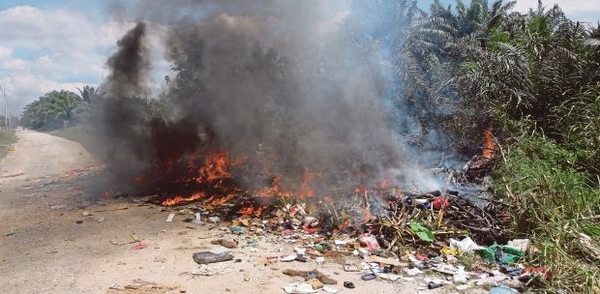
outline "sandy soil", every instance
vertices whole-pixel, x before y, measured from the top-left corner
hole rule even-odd
[[[194,225],[183,222],[184,215],[177,215],[172,223],[164,222],[170,212],[155,206],[134,202],[129,199],[98,199],[99,191],[110,191],[110,186],[102,186],[101,165],[83,148],[77,143],[42,133],[31,131],[18,131],[19,141],[14,152],[10,152],[0,163],[0,292],[5,293],[284,293],[282,287],[304,279],[284,276],[281,270],[289,268],[308,270],[316,268],[338,281],[339,293],[416,293],[423,284],[420,280],[389,282],[379,280],[361,281],[360,274],[344,272],[341,265],[326,259],[325,265],[317,265],[314,261],[285,263],[281,262],[267,263],[265,258],[290,253],[295,244],[285,242],[277,236],[270,234],[233,236],[227,229],[228,224],[212,225]],[[193,252],[216,247],[209,242],[218,237],[236,238],[241,246],[232,252],[241,262],[230,261],[211,265],[218,268],[228,268],[228,273],[208,277],[190,275],[199,268],[192,258]],[[427,293],[442,293],[453,292],[453,286],[435,290],[422,290]],[[345,289],[341,284],[345,281],[352,281],[356,286],[355,290]],[[138,240],[144,243],[144,248],[137,250],[132,248]],[[251,246],[252,240],[258,240],[257,245]]]

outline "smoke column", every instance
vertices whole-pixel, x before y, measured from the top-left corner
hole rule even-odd
[[[348,187],[393,170],[398,182],[408,182],[403,171],[407,164],[402,141],[395,130],[399,115],[390,106],[391,93],[398,86],[393,83],[394,68],[386,58],[393,55],[377,45],[365,47],[355,29],[365,20],[356,10],[358,1],[270,1],[188,0],[184,1],[148,0],[131,3],[127,6],[134,19],[142,19],[150,25],[141,22],[119,42],[119,51],[107,61],[112,73],[102,86],[108,99],[102,115],[105,135],[113,141],[114,150],[109,153],[124,174],[132,174],[168,162],[167,169],[175,162],[184,161],[198,150],[216,148],[228,151],[235,158],[260,158],[274,175],[279,175],[292,187],[306,170],[325,173],[342,173]],[[169,111],[165,119],[158,121],[130,102],[145,94],[149,63],[144,38],[148,26],[162,32],[167,61],[172,64],[173,72],[165,94],[168,99]],[[255,185],[256,178],[249,174],[243,185]],[[386,10],[385,2],[379,2],[377,9]]]

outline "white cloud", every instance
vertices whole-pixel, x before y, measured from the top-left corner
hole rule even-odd
[[[2,42],[0,48],[0,82],[8,93],[12,103],[12,112],[17,114],[23,106],[49,91],[60,89],[73,90],[86,84],[97,85],[108,74],[105,65],[106,59],[114,49],[116,42],[133,24],[116,22],[107,22],[82,12],[59,9],[44,10],[29,6],[18,6],[0,11],[0,38]]]
[[[0,60],[4,59],[5,58],[10,56],[13,52],[12,48],[8,48],[0,46]]]
[[[600,1],[588,0],[543,0],[541,4],[548,9],[552,8],[557,3],[559,6],[568,17],[574,20],[578,21],[597,22],[600,18]],[[514,10],[522,12],[527,12],[530,8],[536,9],[538,6],[538,0],[517,0]]]

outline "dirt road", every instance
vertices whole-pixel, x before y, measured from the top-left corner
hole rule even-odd
[[[310,270],[316,268],[338,281],[339,293],[415,293],[423,284],[416,281],[387,282],[378,280],[362,281],[359,274],[344,272],[340,264],[326,260],[323,266],[313,262],[268,263],[265,257],[281,255],[291,251],[294,245],[270,234],[232,236],[229,232],[227,223],[223,223],[213,228],[208,225],[194,225],[183,222],[185,211],[166,211],[157,206],[134,202],[130,199],[101,199],[99,191],[110,191],[110,186],[102,186],[102,166],[83,148],[77,143],[42,133],[31,131],[18,131],[19,140],[15,150],[0,162],[0,293],[284,293],[281,287],[304,280],[283,275],[282,270],[288,268]],[[217,247],[209,242],[217,237],[236,238],[241,246],[232,251],[237,260],[216,264],[212,268],[224,268],[227,273],[211,276],[196,276],[189,273],[199,269],[191,255],[199,250]],[[343,288],[342,281],[353,281],[357,288],[351,290]],[[173,223],[164,222],[170,212],[177,213]],[[445,293],[449,289],[436,291],[426,290],[430,293]]]

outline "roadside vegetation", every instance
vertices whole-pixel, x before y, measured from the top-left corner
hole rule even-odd
[[[423,125],[423,137],[427,137],[428,130],[442,130],[453,149],[466,156],[478,155],[483,129],[492,129],[500,149],[498,163],[493,173],[493,187],[498,197],[503,199],[511,206],[515,237],[531,238],[534,251],[527,256],[532,264],[546,267],[553,276],[537,286],[546,289],[565,289],[578,293],[600,293],[600,256],[592,248],[600,243],[600,24],[587,24],[568,19],[558,6],[546,7],[541,3],[526,13],[512,12],[513,2],[474,0],[468,4],[458,0],[455,5],[445,6],[436,0],[427,11],[421,11],[413,2],[395,6],[395,12],[405,23],[400,24],[396,33],[404,40],[395,47],[395,63],[401,84],[397,108],[401,107]],[[79,131],[58,131],[66,137],[84,141],[77,132],[84,133],[97,99],[101,99],[97,89],[87,86],[77,94],[64,91],[48,93],[25,108],[22,121],[29,128],[47,130],[62,128],[66,125],[80,125]],[[168,109],[168,96],[159,98],[134,100],[150,115],[160,117]],[[91,149],[93,143],[85,143]]]
[[[13,129],[9,129],[7,130],[4,128],[0,128],[0,159],[4,157],[7,153],[8,152],[11,145],[17,142],[18,139]]]

